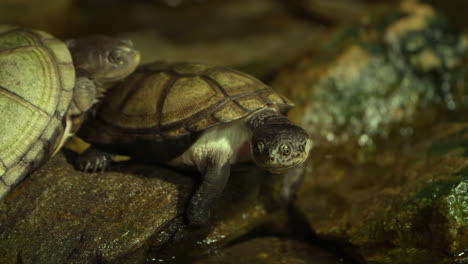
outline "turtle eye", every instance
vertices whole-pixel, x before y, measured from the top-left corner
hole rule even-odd
[[[289,144],[282,144],[280,147],[280,152],[282,156],[289,156],[291,153],[291,148]]]
[[[123,52],[119,49],[115,49],[117,50],[114,50],[109,54],[108,59],[111,63],[120,65],[124,63],[124,56]]]

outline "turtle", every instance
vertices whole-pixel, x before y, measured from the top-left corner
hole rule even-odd
[[[249,74],[225,67],[206,64],[185,62],[175,63],[155,62],[141,66],[121,83],[110,89],[102,102],[97,108],[95,117],[84,125],[77,135],[92,146],[76,158],[76,166],[83,171],[93,171],[106,169],[117,154],[130,156],[134,160],[155,164],[165,164],[178,167],[195,167],[202,175],[200,184],[190,199],[186,212],[186,217],[190,225],[206,225],[210,217],[210,209],[214,200],[222,193],[230,174],[230,168],[243,154],[243,146],[249,146],[252,158],[258,166],[274,173],[279,173],[302,163],[307,159],[312,144],[308,134],[304,129],[290,121],[285,115],[293,105],[291,101],[275,92],[273,89]]]
[[[74,92],[66,120],[70,122],[70,133],[62,141],[60,146],[75,133],[80,127],[89,110],[103,97],[106,91],[116,83],[122,80],[136,69],[140,62],[140,52],[134,48],[132,41],[127,39],[116,38],[104,35],[89,35],[65,41],[66,44],[71,54],[75,68],[76,76]]]
[[[67,41],[62,41],[43,31],[11,25],[0,25],[0,198],[2,198],[29,173],[33,171],[57,152],[70,135],[77,131],[81,123],[81,118],[102,95],[109,86],[133,72],[139,63],[139,54],[127,41],[100,35],[87,36]]]

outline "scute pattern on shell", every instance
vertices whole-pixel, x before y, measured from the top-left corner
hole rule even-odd
[[[71,57],[67,47],[63,42],[42,31],[9,26],[0,26],[0,199],[14,185],[20,181],[29,171],[36,167],[47,157],[52,154],[63,130],[63,119],[71,100],[73,90],[75,75]]]
[[[126,135],[140,135],[144,138],[144,134],[159,135],[172,138],[183,136],[206,129],[213,126],[233,121],[244,117],[254,111],[266,107],[285,110],[293,105],[285,98],[279,95],[270,87],[249,75],[229,68],[192,63],[186,63],[168,64],[160,62],[142,66],[121,84],[111,90],[99,110],[97,116],[99,122],[93,122],[93,126],[100,126],[85,130],[85,138],[96,144],[112,144],[112,137],[119,137],[120,143]]]

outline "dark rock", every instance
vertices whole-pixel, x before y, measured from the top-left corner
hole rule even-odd
[[[373,159],[361,164],[353,164],[331,153],[316,156],[298,196],[297,207],[306,217],[311,227],[319,237],[344,245],[349,244],[368,261],[375,263],[450,263],[466,260],[468,242],[468,123],[440,125],[428,132],[431,136],[408,148],[393,152],[379,152]]]
[[[255,228],[277,217],[282,213],[281,206],[280,190],[282,186],[283,176],[279,175],[272,175],[263,171],[251,165],[241,165],[234,168],[226,189],[214,208],[211,221],[206,227],[196,228],[192,228],[176,223],[174,228],[178,230],[174,233],[170,242],[161,247],[157,246],[152,247],[147,259],[155,262],[160,261],[166,261],[177,263],[186,263],[216,249],[220,248],[251,231]]]
[[[190,191],[191,182],[189,177],[184,177],[167,169],[140,167],[136,166],[131,169],[132,173],[115,172],[97,173],[82,173],[75,170],[67,163],[62,155],[57,155],[41,169],[26,178],[23,182],[0,202],[0,263],[7,263],[68,263],[90,263],[99,259],[105,262],[116,261],[123,256],[130,255],[147,243],[147,239],[160,232],[183,210],[185,201]]]
[[[266,237],[262,238],[258,238],[239,243],[218,251],[214,252],[208,257],[195,262],[197,264],[207,264],[211,263],[228,264],[232,263],[241,264],[245,263],[252,264],[268,263],[269,264],[317,264],[328,264],[345,263],[325,250],[311,246],[303,242],[272,237]]]

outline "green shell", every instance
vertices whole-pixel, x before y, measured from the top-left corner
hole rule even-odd
[[[0,199],[29,172],[40,165],[56,148],[63,132],[63,120],[70,103],[74,86],[75,74],[70,53],[66,45],[61,41],[46,33],[36,30],[7,26],[0,26]]]

